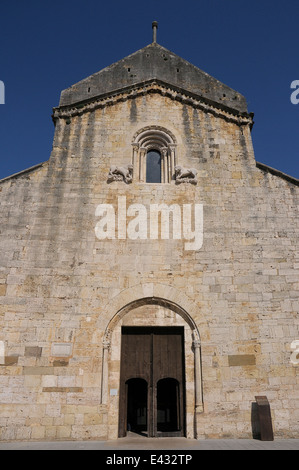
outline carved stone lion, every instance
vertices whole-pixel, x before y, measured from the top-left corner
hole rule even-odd
[[[125,167],[111,166],[108,177],[108,183],[115,181],[123,181],[128,184],[132,183],[133,175],[133,165],[130,164],[126,166]]]
[[[197,170],[193,168],[189,169],[184,168],[180,166],[176,166],[175,169],[175,180],[177,184],[186,183],[197,184]]]

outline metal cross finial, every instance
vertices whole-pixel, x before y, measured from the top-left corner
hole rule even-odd
[[[159,22],[155,21],[152,23],[153,35],[153,41],[151,42],[156,43],[157,41],[157,35],[158,23]]]

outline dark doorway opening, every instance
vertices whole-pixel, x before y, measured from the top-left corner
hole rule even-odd
[[[172,434],[181,431],[180,416],[180,399],[179,382],[175,379],[170,378],[166,378],[159,381],[157,385],[157,431],[163,433],[170,433]]]
[[[148,387],[147,382],[143,379],[138,378],[134,378],[126,381],[127,391],[127,431],[131,431],[136,433],[141,434],[147,435],[147,423],[148,405],[147,407]]]

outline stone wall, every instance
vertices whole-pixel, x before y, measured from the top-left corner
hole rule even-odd
[[[37,168],[0,182],[0,233],[1,253],[0,276],[0,337],[5,349],[0,366],[0,439],[103,439],[116,436],[118,397],[107,397],[107,404],[102,401],[103,340],[106,329],[119,310],[142,298],[166,299],[185,309],[196,325],[201,339],[201,359],[204,412],[193,416],[189,409],[189,429],[196,428],[195,437],[251,437],[251,405],[256,395],[267,395],[271,405],[275,435],[281,437],[299,437],[298,366],[290,363],[291,343],[299,338],[298,300],[298,188],[296,184],[257,168],[252,148],[249,125],[238,125],[236,120],[207,111],[159,93],[146,93],[140,96],[125,98],[92,111],[79,113],[67,119],[57,119],[53,149],[50,160]],[[185,250],[183,240],[117,239],[100,241],[95,237],[96,209],[99,204],[112,204],[117,211],[118,196],[126,196],[126,205],[142,204],[147,208],[152,204],[203,204],[204,217],[203,246],[199,251]],[[176,156],[180,166],[198,169],[198,184],[155,184],[114,182],[106,184],[110,165],[123,166],[132,162],[134,134],[146,126],[160,126],[169,130],[177,139]],[[113,332],[109,353],[108,388],[117,388],[119,342]],[[152,325],[151,316],[143,306],[144,324]],[[192,388],[194,380],[187,376],[187,387]],[[129,313],[125,323],[131,324]]]

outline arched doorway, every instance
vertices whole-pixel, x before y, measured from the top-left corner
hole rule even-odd
[[[146,283],[125,290],[115,297],[106,305],[103,315],[112,317],[107,324],[103,341],[102,366],[101,397],[101,405],[107,408],[108,420],[108,439],[115,439],[120,436],[119,429],[121,418],[121,403],[122,387],[121,380],[122,356],[121,352],[123,327],[143,327],[147,325],[153,327],[182,327],[184,331],[184,366],[185,370],[184,379],[185,383],[184,398],[185,425],[184,433],[187,438],[196,438],[201,432],[201,423],[200,416],[203,412],[202,376],[201,367],[201,344],[199,329],[203,332],[203,339],[207,335],[208,327],[197,305],[183,292],[165,284]],[[167,370],[164,375],[156,378],[155,387],[161,378],[177,378]],[[148,392],[153,400],[156,392],[148,383]],[[148,381],[146,377],[135,373],[127,377],[125,381],[133,377],[138,377]],[[167,292],[167,299],[162,296]],[[111,312],[116,313],[111,316]]]
[[[178,380],[171,378],[165,378],[158,381],[156,398],[157,404],[157,434],[168,435],[172,436],[176,434],[180,436],[182,433],[183,421],[184,417],[182,413],[182,400],[180,384]]]

